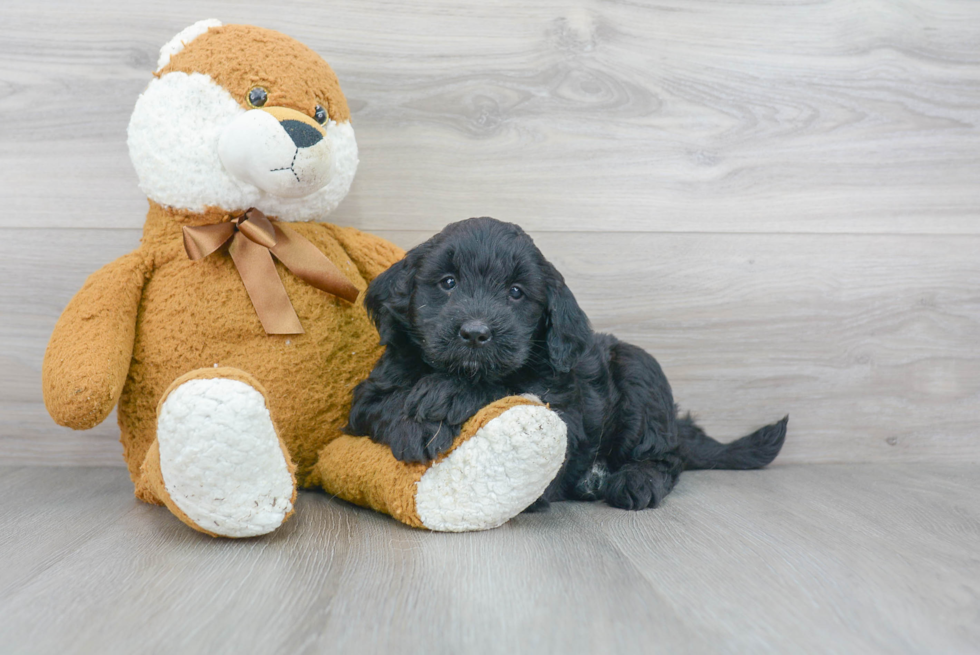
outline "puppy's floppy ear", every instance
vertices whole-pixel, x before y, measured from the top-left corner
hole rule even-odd
[[[572,293],[567,287],[561,274],[549,263],[546,267],[547,275],[547,304],[545,312],[546,343],[549,359],[553,368],[560,373],[568,373],[585,351],[593,334],[588,318],[578,305]]]
[[[411,251],[401,260],[395,263],[371,282],[364,297],[364,304],[368,314],[377,327],[382,345],[391,346],[408,336],[407,330],[410,322],[409,313],[414,280],[416,258]]]

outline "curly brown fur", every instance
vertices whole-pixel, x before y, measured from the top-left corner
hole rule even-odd
[[[687,417],[678,418],[670,387],[657,361],[643,350],[593,330],[561,275],[520,227],[484,217],[451,224],[372,282],[364,301],[387,349],[370,375],[355,391],[347,430],[389,445],[397,458],[407,461],[430,461],[449,446],[464,421],[487,403],[511,394],[533,393],[557,411],[568,427],[568,448],[565,466],[533,509],[544,509],[549,502],[566,499],[601,499],[618,508],[639,509],[656,506],[671,490],[683,468],[762,468],[776,457],[784,439],[788,417],[728,445],[711,439]]]

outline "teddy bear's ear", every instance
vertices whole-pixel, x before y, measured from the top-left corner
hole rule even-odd
[[[223,24],[218,19],[206,19],[197,22],[181,31],[160,49],[160,53],[158,61],[157,72],[163,69],[169,62],[172,56],[180,52],[188,44],[196,38],[213,27],[219,27]]]

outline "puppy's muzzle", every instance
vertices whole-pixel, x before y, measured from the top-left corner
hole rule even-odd
[[[492,338],[492,332],[487,324],[477,320],[470,320],[463,323],[458,332],[460,339],[464,341],[467,346],[473,348],[477,348],[485,346]]]

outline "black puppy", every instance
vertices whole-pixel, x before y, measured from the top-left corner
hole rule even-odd
[[[671,490],[683,468],[749,469],[762,467],[774,460],[783,443],[788,417],[725,446],[710,438],[687,417],[678,418],[670,387],[657,361],[643,350],[594,331],[562,278],[520,227],[488,218],[475,218],[449,225],[439,234],[414,249],[371,283],[364,302],[387,348],[368,378],[355,388],[347,431],[390,446],[396,458],[406,461],[430,461],[450,446],[461,425],[481,407],[507,395],[531,393],[550,405],[567,424],[568,450],[565,464],[534,509],[562,499],[603,499],[615,508],[638,509],[656,506]]]

